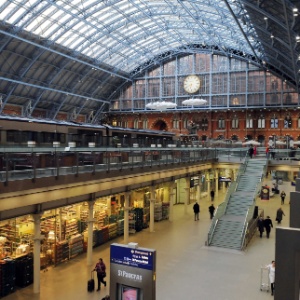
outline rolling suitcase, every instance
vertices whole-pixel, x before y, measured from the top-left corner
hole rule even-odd
[[[93,270],[91,273],[91,278],[92,279],[88,280],[87,288],[88,292],[90,292],[94,291],[95,287],[94,272]]]

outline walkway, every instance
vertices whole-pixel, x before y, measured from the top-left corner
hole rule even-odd
[[[147,229],[130,236],[130,241],[139,243],[142,247],[153,248],[157,250],[157,300],[191,300],[196,299],[227,300],[255,300],[272,299],[270,293],[260,291],[260,266],[270,262],[275,257],[275,230],[272,230],[270,240],[264,236],[261,240],[257,235],[244,252],[204,246],[210,224],[208,207],[211,203],[207,197],[200,200],[201,211],[200,216],[200,221],[194,221],[191,204],[188,208],[188,213],[184,215],[184,205],[178,205],[174,207],[174,222],[164,221],[155,223],[155,232],[150,234]],[[91,267],[86,267],[85,254],[75,259],[54,268],[49,268],[47,272],[42,271],[41,282],[41,294],[36,296],[31,293],[34,287],[30,286],[4,298],[4,300],[67,300],[83,299],[90,300],[99,300],[109,293],[109,284],[99,292],[87,293],[87,281],[90,275]],[[269,215],[274,223],[276,210],[280,207],[280,195],[276,195],[269,201],[257,200],[257,205],[265,211],[265,216]],[[289,183],[285,182],[279,186],[280,191],[284,188],[287,195],[283,209],[286,215],[280,226],[289,226],[289,191],[295,190]],[[95,263],[101,256],[109,267],[109,244],[94,249],[93,255]],[[214,201],[216,205],[222,202],[222,194],[219,194],[219,198]],[[122,242],[121,238],[113,242]]]

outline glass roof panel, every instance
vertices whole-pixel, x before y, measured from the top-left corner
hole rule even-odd
[[[130,62],[130,66],[136,66],[161,53],[162,49],[167,50],[174,50],[178,47],[191,45],[204,42],[214,45],[222,44],[226,47],[234,47],[251,53],[252,51],[236,24],[236,20],[227,7],[224,1],[212,0],[177,1],[173,0],[108,0],[104,1],[90,0],[61,0],[53,1],[15,0],[13,4],[8,0],[2,0],[7,3],[0,15],[0,19],[12,23],[24,24],[24,29],[50,39],[54,42],[78,51],[102,62],[115,66],[119,64],[126,65],[125,61]],[[109,59],[113,53],[121,59]],[[135,57],[135,63],[131,58]]]
[[[17,5],[11,3],[4,9],[0,15],[0,19],[3,20],[4,20],[10,23],[14,23],[20,16],[26,12],[26,9],[22,7],[18,7]]]

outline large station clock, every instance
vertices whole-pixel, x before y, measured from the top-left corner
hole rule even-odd
[[[190,75],[185,78],[183,83],[184,85],[184,90],[188,93],[192,94],[197,92],[199,90],[201,83],[200,78],[198,76],[194,75]]]

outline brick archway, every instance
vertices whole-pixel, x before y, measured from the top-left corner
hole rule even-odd
[[[168,131],[168,126],[166,121],[162,119],[157,119],[159,120],[154,121],[151,127],[151,129],[155,130]]]

